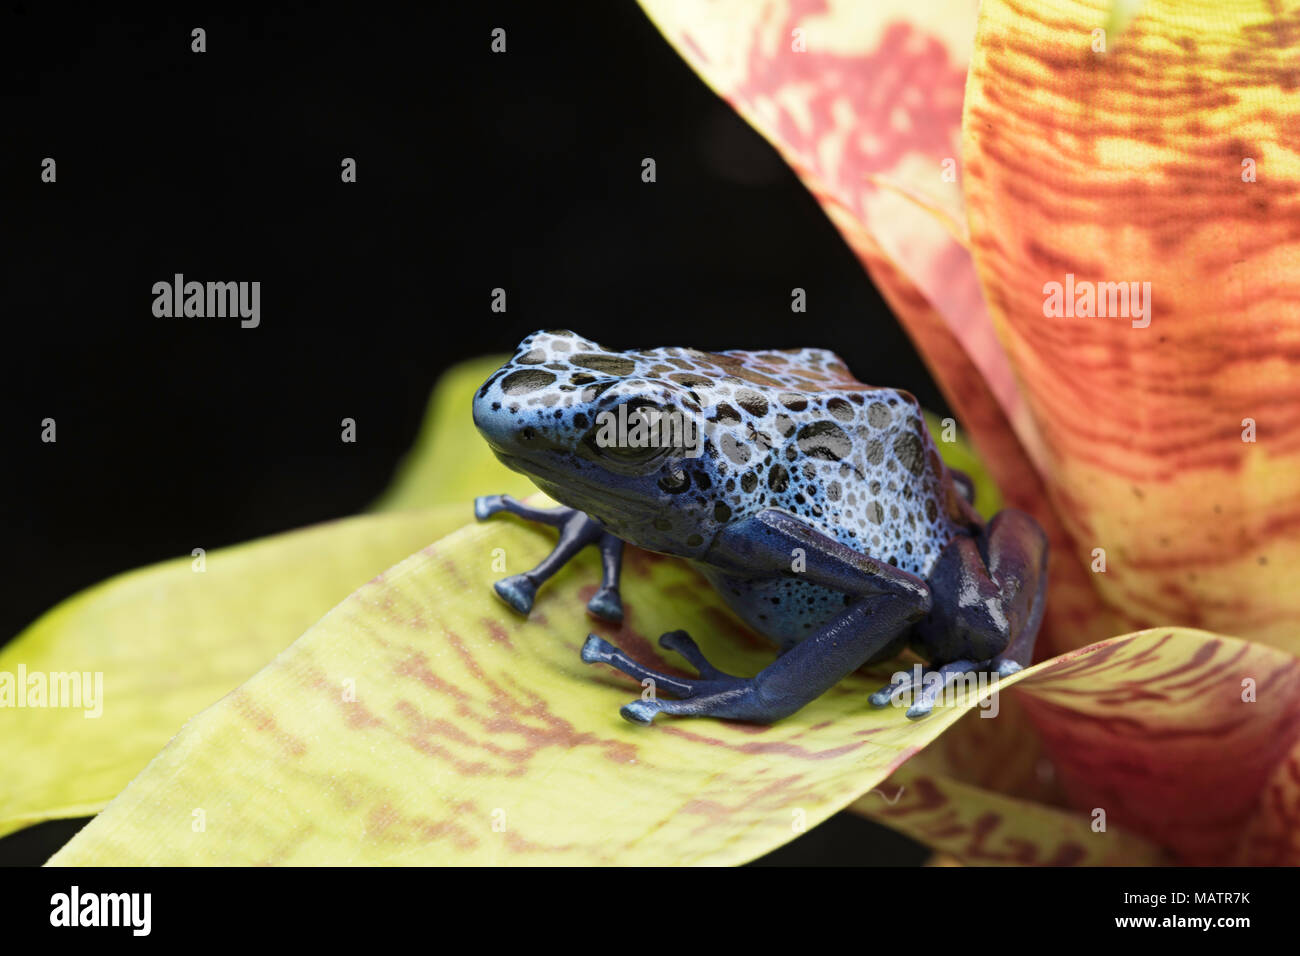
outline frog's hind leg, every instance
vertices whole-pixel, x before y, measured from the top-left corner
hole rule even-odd
[[[709,552],[710,566],[721,573],[767,579],[798,575],[809,583],[845,594],[849,601],[844,608],[752,678],[736,677],[714,667],[684,631],[669,632],[660,639],[661,645],[682,655],[699,671],[699,678],[680,678],[647,668],[595,634],[589,635],[581,651],[584,662],[607,664],[654,688],[656,694],[627,704],[619,712],[629,721],[648,725],[658,713],[715,717],[765,723],[776,721],[802,708],[895,641],[930,610],[931,593],[924,581],[895,567],[851,549],[788,513],[767,509],[719,532]],[[803,549],[805,560],[799,573],[791,570],[790,557],[794,548]],[[658,698],[659,689],[678,699]]]
[[[771,724],[802,708],[858,667],[882,645],[890,642],[918,616],[916,595],[878,594],[860,598],[840,615],[800,643],[793,646],[752,679],[727,674],[712,665],[685,631],[670,632],[660,637],[660,645],[681,655],[699,671],[699,678],[682,678],[645,667],[596,634],[589,635],[581,653],[584,662],[609,664],[654,690],[654,695],[623,705],[619,713],[632,723],[650,724],[659,713],[687,716],[708,716]],[[678,699],[658,698],[659,690]]]
[[[910,695],[909,719],[919,719],[931,713],[950,680],[961,674],[986,671],[994,679],[1014,673],[1030,663],[1045,604],[1047,581],[1047,543],[1043,531],[1027,514],[1009,509],[997,514],[978,538],[958,538],[946,548],[928,579],[934,595],[931,613],[914,628],[913,647],[935,665],[918,675],[915,669],[897,676],[897,681],[871,695],[870,702],[879,708]]]
[[[560,533],[558,542],[549,555],[532,570],[496,581],[493,589],[509,605],[523,615],[528,615],[533,606],[537,589],[588,545],[596,544],[601,552],[603,575],[601,587],[588,603],[588,609],[598,617],[616,623],[622,621],[623,611],[619,590],[623,542],[602,529],[600,525],[584,513],[568,507],[539,508],[524,504],[509,495],[491,495],[475,498],[474,509],[476,518],[481,521],[503,511],[528,520],[557,528]]]

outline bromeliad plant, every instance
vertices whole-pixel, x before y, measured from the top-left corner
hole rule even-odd
[[[492,597],[492,580],[535,563],[550,547],[544,532],[512,522],[472,525],[469,501],[482,492],[528,493],[522,479],[497,465],[470,425],[469,400],[496,360],[455,371],[436,390],[425,435],[377,513],[210,554],[200,575],[187,559],[120,577],[64,602],[0,652],[0,674],[103,671],[103,717],[38,708],[1,710],[0,834],[43,819],[104,811],[53,859],[57,863],[745,862],[849,804],[965,861],[1040,864],[1194,862],[1279,863],[1300,861],[1300,669],[1297,664],[1300,468],[1293,363],[1298,314],[1296,161],[1284,138],[1300,110],[1300,83],[1283,44],[1300,22],[1300,5],[1220,0],[1147,0],[1121,30],[1109,0],[912,0],[677,3],[645,0],[652,19],[699,73],[779,149],[824,206],[902,319],[988,467],[976,504],[987,515],[1003,500],[1036,516],[1052,538],[1052,586],[1037,664],[1002,681],[996,701],[969,701],[917,723],[865,700],[893,668],[855,677],[774,727],[699,720],[637,729],[614,716],[632,685],[612,672],[595,678],[578,653],[589,629],[649,661],[659,632],[685,627],[724,671],[754,674],[771,655],[681,563],[641,552],[628,555],[622,626],[595,624],[582,611],[600,579],[593,554],[558,574],[523,621]],[[1101,316],[1100,299],[1045,309],[1052,292],[1150,282],[1144,316]],[[957,468],[979,470],[961,446],[939,442]]]

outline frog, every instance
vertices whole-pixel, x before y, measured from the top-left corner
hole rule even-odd
[[[791,716],[855,671],[912,653],[926,663],[898,672],[868,699],[873,708],[908,702],[907,719],[929,717],[947,684],[963,673],[998,680],[1030,664],[1047,596],[1048,539],[1027,512],[1005,507],[986,522],[975,508],[972,478],[944,463],[913,394],[859,382],[835,353],[824,349],[703,351],[682,347],[616,351],[565,329],[530,334],[473,395],[472,422],[497,459],[526,476],[559,507],[538,507],[504,494],[478,496],[473,506],[480,522],[504,513],[558,529],[556,546],[534,569],[497,580],[493,590],[516,613],[529,616],[540,587],[587,546],[599,549],[602,577],[586,608],[593,617],[618,625],[624,617],[619,579],[625,545],[684,560],[705,578],[744,624],[773,643],[774,660],[754,676],[733,675],[714,667],[688,631],[662,634],[659,646],[683,658],[699,676],[689,679],[645,665],[596,633],[589,633],[579,652],[584,663],[614,667],[649,690],[619,709],[623,719],[648,726],[661,714],[770,724]]]

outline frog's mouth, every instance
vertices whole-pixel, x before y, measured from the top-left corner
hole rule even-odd
[[[622,500],[631,503],[636,502],[636,498],[617,489],[585,479],[574,472],[551,467],[540,462],[535,458],[528,458],[493,448],[494,452],[502,463],[511,469],[537,481],[561,490],[572,489],[585,498],[593,500]]]
[[[545,493],[560,504],[582,512],[597,522],[607,531],[638,547],[664,554],[695,558],[704,553],[709,543],[700,548],[682,549],[671,534],[660,534],[655,528],[655,520],[663,515],[665,508],[656,501],[621,489],[610,483],[597,482],[580,477],[571,471],[540,464],[537,460],[498,450],[494,446],[493,451],[507,467],[528,477]]]
[[[620,524],[638,514],[651,515],[654,507],[639,497],[606,484],[590,481],[570,471],[566,471],[543,464],[534,458],[526,458],[492,447],[498,459],[509,468],[530,478],[551,497],[561,503],[581,510],[608,526]],[[605,516],[612,516],[613,522]]]

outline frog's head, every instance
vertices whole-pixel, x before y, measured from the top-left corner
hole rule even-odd
[[[524,474],[556,501],[587,513],[620,538],[647,549],[687,557],[702,556],[724,517],[709,492],[712,479],[700,397],[689,387],[663,375],[663,355],[649,352],[618,353],[568,331],[543,331],[525,338],[512,358],[479,389],[472,404],[475,425],[504,464]]]

